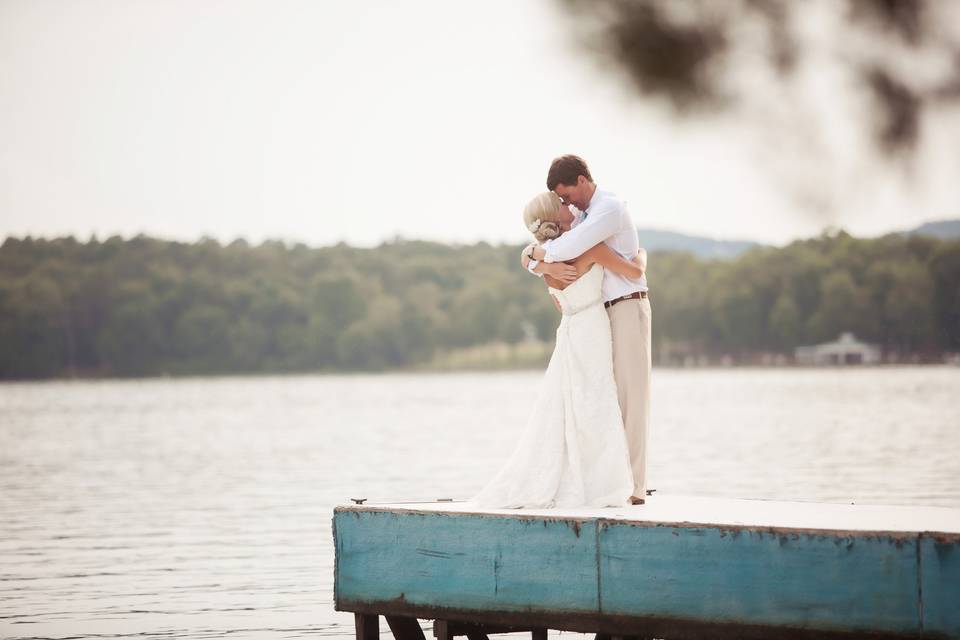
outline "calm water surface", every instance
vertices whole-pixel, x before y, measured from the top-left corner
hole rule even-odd
[[[362,496],[373,502],[469,497],[497,467],[523,423],[542,373],[538,372],[471,374],[206,378],[0,384],[0,636],[7,638],[168,637],[290,638],[306,636],[353,637],[352,615],[332,611],[332,506]],[[960,506],[960,367],[834,370],[655,370],[648,485],[662,493],[861,503]]]

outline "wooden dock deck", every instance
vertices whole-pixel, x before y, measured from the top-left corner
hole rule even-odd
[[[708,498],[691,496],[654,495],[643,505],[608,509],[475,510],[467,503],[436,502],[345,505],[334,509],[335,573],[335,609],[356,613],[358,640],[371,640],[381,614],[400,640],[423,637],[415,618],[435,620],[434,633],[441,640],[454,635],[468,635],[474,640],[492,632],[527,629],[544,638],[546,628],[645,638],[762,638],[875,637],[960,638],[960,509]]]

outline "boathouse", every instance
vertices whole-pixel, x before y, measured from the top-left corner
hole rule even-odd
[[[816,345],[796,347],[795,357],[798,364],[807,365],[837,365],[876,364],[881,361],[882,353],[881,348],[877,345],[862,342],[856,339],[851,332],[843,332],[836,341]]]

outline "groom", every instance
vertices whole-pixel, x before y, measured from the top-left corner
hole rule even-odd
[[[613,364],[619,402],[627,438],[634,481],[631,504],[644,504],[646,492],[646,458],[650,397],[651,350],[651,328],[652,314],[647,292],[646,277],[634,280],[604,269],[602,293],[611,325],[613,345]],[[545,242],[542,246],[528,246],[524,251],[529,259],[527,269],[538,276],[549,275],[569,283],[575,276],[561,263],[574,259],[599,242],[604,242],[628,261],[639,253],[645,269],[646,252],[640,249],[636,230],[623,202],[614,193],[598,189],[584,160],[576,155],[566,155],[555,159],[550,166],[547,178],[547,188],[559,195],[565,205],[574,205],[579,211],[570,230],[559,237]]]

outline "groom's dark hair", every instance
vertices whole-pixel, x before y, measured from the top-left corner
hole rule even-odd
[[[588,181],[594,182],[585,161],[577,155],[565,155],[554,159],[551,164],[547,178],[547,184],[548,190],[553,191],[561,183],[565,185],[572,186],[576,185],[578,176],[583,175]]]

